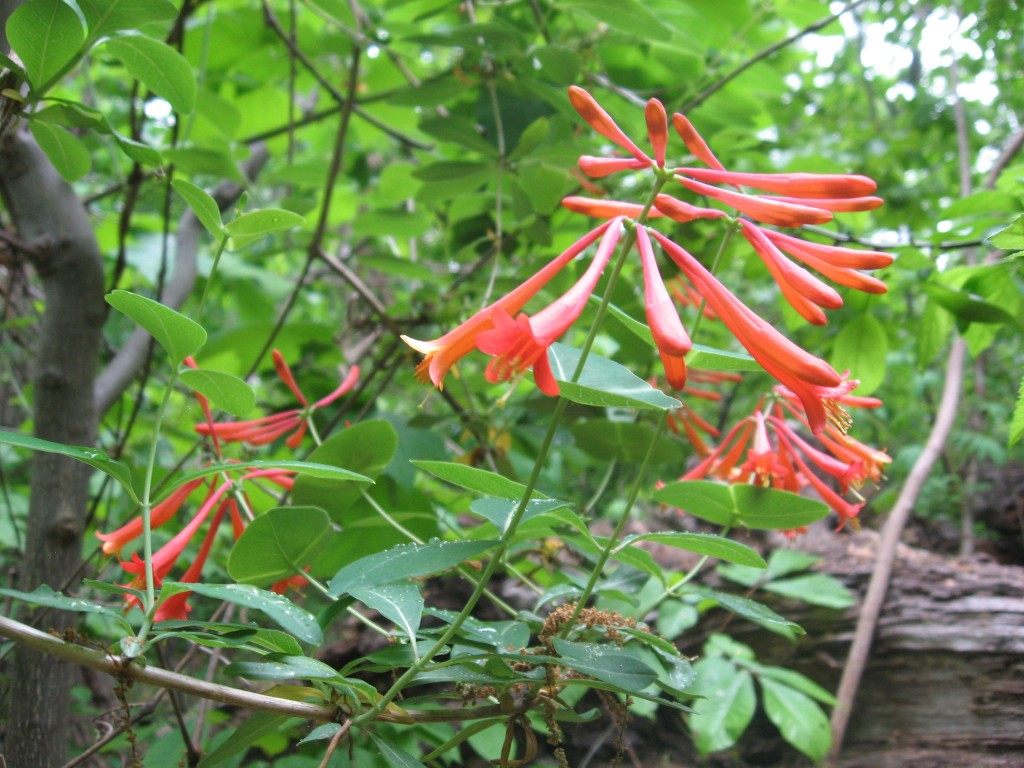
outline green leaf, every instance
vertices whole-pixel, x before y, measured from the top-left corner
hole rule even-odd
[[[8,42],[23,64],[33,89],[33,96],[41,96],[38,90],[72,61],[79,52],[85,39],[85,32],[79,15],[66,3],[61,0],[29,0],[15,9],[7,21],[6,31]]]
[[[118,611],[106,607],[80,598],[70,597],[57,592],[45,584],[39,586],[32,592],[28,593],[12,589],[0,588],[0,594],[9,597],[34,605],[43,606],[59,610],[80,613],[93,613],[102,615],[112,618],[132,632],[132,627]]]
[[[750,567],[763,569],[768,566],[758,553],[747,545],[713,534],[681,532],[655,532],[627,538],[624,542],[630,544],[642,540],[656,542],[684,550],[716,558],[720,560]]]
[[[800,691],[828,706],[835,706],[836,700],[834,695],[804,675],[788,668],[763,665],[750,661],[745,661],[743,665],[750,669],[760,678],[768,678]]]
[[[78,5],[86,19],[89,29],[89,39],[96,40],[117,31],[140,28],[144,24],[172,19],[176,16],[176,9],[169,0],[77,0]]]
[[[239,583],[265,586],[301,573],[326,543],[332,532],[329,516],[323,510],[313,507],[292,506],[274,508],[255,518],[246,528],[231,550],[227,565],[229,575]]]
[[[1000,231],[988,238],[994,247],[1008,251],[1024,251],[1024,214],[1016,218],[1011,225]]]
[[[329,437],[309,455],[309,459],[325,465],[350,468],[359,474],[358,478],[364,483],[376,480],[391,461],[398,447],[398,436],[393,426],[385,420],[367,420],[353,425]],[[298,478],[291,494],[296,504],[320,507],[328,512],[334,520],[339,521],[341,517],[363,494],[363,485],[349,482],[339,483],[337,479],[320,479],[311,476]]]
[[[1019,386],[1018,397],[1013,413],[1009,429],[1008,447],[1011,447],[1020,441],[1024,434],[1024,378],[1022,378]]]
[[[696,685],[693,692],[704,697],[693,702],[693,713],[689,719],[689,727],[695,744],[702,755],[728,748],[735,744],[751,722],[756,708],[756,696],[752,677],[749,672],[737,668],[729,661],[719,658],[705,658],[694,664],[697,674]]]
[[[826,574],[815,573],[802,575],[791,578],[770,581],[762,586],[765,590],[782,596],[799,600],[814,605],[836,609],[845,609],[856,604],[856,598],[843,584],[833,577]]]
[[[284,629],[302,641],[318,646],[323,640],[322,632],[316,621],[315,617],[283,596],[248,585],[231,584],[221,585],[198,583],[190,583],[179,585],[197,594],[249,608],[260,610]]]
[[[822,502],[780,490],[751,485],[727,485],[705,480],[675,482],[655,491],[654,498],[658,501],[678,508],[701,519],[720,525],[733,527],[740,525],[753,529],[776,530],[794,529],[814,522],[828,515],[828,506]]]
[[[135,503],[142,504],[133,488],[130,469],[125,465],[111,458],[101,450],[90,448],[66,445],[3,429],[0,429],[0,444],[6,444],[38,451],[63,455],[82,462],[112,477],[122,486]]]
[[[744,352],[733,352],[714,348],[699,344],[694,344],[686,359],[688,366],[705,370],[728,371],[762,371],[761,367],[751,356]],[[617,320],[627,329],[653,349],[656,348],[649,327],[644,323],[637,320],[621,309],[613,304],[608,304],[608,313]],[[600,298],[591,295],[590,301],[596,304],[600,304]]]
[[[418,760],[403,750],[387,741],[378,737],[372,731],[368,731],[372,741],[389,768],[423,768],[423,764]]]
[[[642,459],[655,436],[655,429],[648,424],[600,419],[591,419],[573,424],[570,428],[577,446],[587,454],[602,461],[616,460],[631,463],[637,463]],[[683,451],[678,442],[661,436],[652,454],[653,463],[659,465],[681,466],[685,459]]]
[[[410,639],[414,643],[422,619],[424,600],[419,587],[409,582],[379,585],[371,588],[358,588],[350,590],[349,594],[370,608],[375,610],[402,629]]]
[[[496,545],[496,541],[445,541],[436,540],[420,544],[401,544],[383,552],[373,554],[350,563],[340,570],[329,582],[329,595],[336,597],[360,588],[370,588],[410,578],[420,578],[448,570],[482,553]]]
[[[506,531],[512,515],[519,505],[519,501],[515,500],[495,498],[483,498],[475,500],[470,504],[469,511],[490,521],[503,535]],[[520,524],[537,517],[572,506],[571,502],[554,499],[531,499],[528,503],[520,520]]]
[[[207,337],[206,331],[196,322],[154,300],[124,290],[115,290],[105,297],[108,304],[134,320],[152,336],[169,355],[175,366],[200,349],[206,341]]]
[[[228,236],[227,248],[231,251],[237,250],[268,235],[278,232],[289,230],[302,225],[305,221],[303,217],[293,212],[282,209],[271,208],[248,212],[241,215],[224,225],[224,230]]]
[[[617,646],[592,643],[580,643],[553,638],[553,645],[565,665],[578,672],[592,676],[626,692],[639,692],[651,685],[657,680],[657,673],[645,663],[626,651]]]
[[[629,35],[643,41],[658,40],[663,41],[671,39],[672,34],[671,29],[664,24],[659,17],[644,4],[635,0],[564,0],[560,3],[565,9],[581,12],[609,26],[611,30]]]
[[[196,185],[183,179],[177,178],[171,182],[173,188],[186,202],[197,218],[218,243],[225,236],[219,208],[215,200],[204,190]]]
[[[311,477],[325,480],[355,482],[373,484],[373,480],[360,474],[335,466],[306,461],[288,460],[254,460],[254,461],[208,465],[177,477],[174,482],[164,489],[163,493],[156,503],[167,497],[177,488],[193,480],[224,472],[234,472],[251,469],[275,469],[286,470],[297,473],[302,477]]]
[[[1012,323],[1015,319],[1002,308],[983,299],[975,294],[949,287],[933,281],[923,282],[922,287],[933,300],[963,323]]]
[[[888,338],[884,325],[870,313],[864,313],[847,322],[836,337],[830,362],[837,371],[850,370],[853,378],[861,381],[855,394],[866,396],[872,394],[885,378]]]
[[[160,152],[156,149],[142,142],[137,141],[114,132],[113,136],[119,147],[126,156],[142,165],[158,168],[162,167],[163,163],[163,158]]]
[[[664,394],[624,367],[592,352],[589,356],[581,375],[575,384],[570,381],[580,358],[580,351],[559,343],[553,343],[549,351],[549,359],[554,377],[558,382],[561,396],[578,404],[608,407],[627,407],[667,411],[680,406],[679,401]]]
[[[441,479],[467,490],[495,497],[509,499],[521,499],[526,491],[526,487],[501,475],[478,468],[453,462],[415,460],[410,462],[419,469],[430,473]],[[543,497],[536,490],[531,498]]]
[[[325,663],[305,656],[273,653],[265,656],[259,661],[246,661],[230,663],[224,670],[225,674],[256,680],[315,679],[322,680],[336,680],[341,677],[338,671]]]
[[[337,723],[326,723],[315,728],[296,743],[299,744],[320,740],[329,739],[336,735],[341,730],[343,726]]]
[[[198,764],[198,768],[211,768],[221,764],[233,756],[247,749],[255,742],[264,736],[282,729],[287,722],[294,719],[279,714],[258,711],[250,714],[240,726],[231,730],[229,736],[201,759]]]
[[[88,173],[91,167],[91,155],[84,143],[77,137],[60,126],[34,120],[29,122],[29,129],[36,141],[59,173],[66,181],[73,182]]]
[[[779,730],[788,743],[816,762],[824,758],[831,744],[831,732],[829,722],[823,711],[812,699],[802,692],[769,678],[762,677],[760,681],[762,692],[762,699],[766,715]]]
[[[748,354],[744,352],[735,352],[717,349],[694,343],[690,352],[686,358],[688,366],[700,369],[716,371],[762,371],[761,365]]]
[[[149,89],[172,105],[176,111],[186,114],[193,112],[196,98],[196,80],[192,67],[184,57],[165,43],[143,35],[127,34],[108,39],[102,46],[103,50],[120,60],[129,73]]]
[[[786,619],[759,602],[738,596],[702,587],[689,587],[686,591],[717,602],[722,608],[768,628],[780,628],[800,634],[806,634],[799,625]]]
[[[244,416],[255,406],[256,394],[246,382],[232,375],[218,371],[187,368],[178,373],[180,380],[187,386],[210,400],[215,406],[236,416]]]

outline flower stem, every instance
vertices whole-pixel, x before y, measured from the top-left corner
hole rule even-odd
[[[656,446],[661,438],[667,422],[666,419],[660,419],[658,426],[652,439],[639,469],[622,513],[616,526],[604,549],[599,556],[597,561],[592,568],[590,577],[580,596],[577,601],[571,618],[564,624],[561,635],[563,639],[567,636],[595,589],[598,581],[619,540],[637,498]]]
[[[157,411],[145,472],[142,501],[143,547],[145,570],[145,601],[142,609],[146,617],[138,636],[138,642],[143,642],[151,624],[151,615],[156,603],[155,578],[153,567],[152,528],[151,521],[153,477],[162,422],[171,395],[178,376],[177,367],[175,366]]]
[[[739,220],[734,218],[729,220],[725,232],[720,242],[710,270],[711,275],[716,275],[721,263],[725,250],[733,237],[739,228]],[[689,334],[691,341],[695,339],[703,318],[707,300],[703,295],[699,306],[693,328]]]

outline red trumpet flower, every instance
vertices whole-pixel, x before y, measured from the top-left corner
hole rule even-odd
[[[477,340],[481,334],[496,328],[496,315],[510,317],[521,309],[557,274],[569,263],[607,231],[612,222],[606,222],[582,237],[565,251],[511,292],[478,312],[451,331],[437,339],[429,341],[422,341],[406,336],[401,337],[406,344],[425,355],[424,360],[416,367],[416,379],[423,382],[429,381],[442,390],[444,379],[451,367],[460,359],[477,347]]]
[[[291,409],[254,420],[216,423],[209,422],[197,424],[195,430],[200,434],[228,442],[243,442],[254,446],[265,445],[290,432],[285,444],[294,450],[305,437],[313,412],[330,404],[353,388],[358,380],[359,366],[353,366],[337,388],[332,392],[311,405],[297,384],[290,368],[279,351],[275,349],[272,354],[274,365],[279,377],[292,392],[303,407]]]

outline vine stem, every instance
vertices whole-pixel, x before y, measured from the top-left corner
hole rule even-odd
[[[140,644],[144,641],[152,622],[151,614],[155,605],[155,580],[153,566],[151,513],[152,507],[152,484],[161,427],[168,403],[178,377],[177,366],[175,365],[157,412],[154,428],[153,438],[150,445],[145,474],[142,503],[143,545],[145,567],[146,597],[144,612],[146,616],[138,637]]]
[[[570,619],[564,624],[561,634],[562,638],[566,637],[578,618],[583,608],[589,600],[593,593],[604,568],[614,551],[637,498],[656,446],[660,439],[667,423],[667,419],[661,419],[647,450],[630,492],[623,511],[611,536],[606,546],[591,570],[590,578],[577,601]]]

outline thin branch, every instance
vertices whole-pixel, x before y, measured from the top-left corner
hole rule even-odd
[[[128,659],[71,643],[0,615],[0,635],[20,644],[65,661],[94,669],[118,678],[155,686],[227,705],[323,722],[333,722],[346,713],[343,709],[331,706],[290,700],[201,680],[158,667],[134,662]],[[499,716],[504,713],[500,705],[465,709],[437,710],[409,710],[393,707],[382,712],[373,719],[383,722],[406,724],[465,721]]]
[[[348,283],[373,310],[383,324],[397,337],[401,335],[401,329],[388,314],[382,302],[367,285],[363,282],[359,276],[342,261],[320,249],[317,255],[334,271]]]
[[[826,17],[803,28],[792,35],[764,49],[747,60],[721,78],[685,104],[680,111],[685,113],[697,107],[710,97],[748,69],[805,36],[830,24],[836,20],[843,14],[867,2],[867,0],[854,0],[842,8],[839,12]]]

